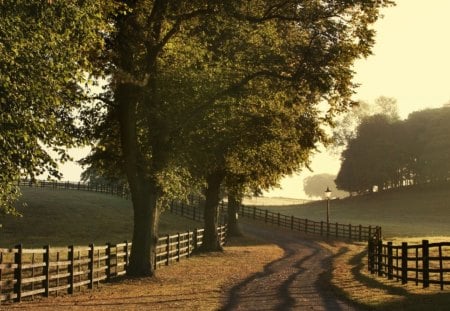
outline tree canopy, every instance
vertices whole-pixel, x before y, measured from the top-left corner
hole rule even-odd
[[[450,107],[445,106],[437,109],[429,109],[411,113],[406,120],[393,119],[387,115],[380,114],[365,118],[358,128],[356,137],[350,140],[342,155],[342,165],[336,181],[338,188],[351,192],[362,193],[369,191],[375,186],[381,190],[419,184],[443,182],[448,181],[450,177],[449,155],[450,147],[447,137],[450,130]]]
[[[367,0],[333,1],[300,0],[200,1],[128,0],[119,2],[125,5],[107,13],[100,9],[105,2],[74,1],[38,2],[51,12],[45,14],[42,22],[49,36],[54,36],[49,21],[69,27],[72,23],[59,18],[57,7],[68,7],[81,14],[72,17],[76,26],[66,31],[62,29],[55,35],[66,34],[61,40],[44,40],[58,43],[53,54],[46,54],[37,61],[55,63],[55,70],[63,68],[64,75],[47,84],[53,86],[70,82],[67,87],[46,89],[42,96],[61,96],[50,101],[43,99],[36,108],[50,115],[55,109],[53,104],[46,110],[46,102],[56,103],[61,116],[48,128],[61,130],[47,140],[36,135],[31,138],[54,147],[72,144],[85,135],[96,142],[95,154],[91,155],[92,162],[105,161],[96,168],[105,168],[107,163],[114,163],[126,177],[131,193],[134,211],[133,246],[127,273],[132,276],[153,275],[159,216],[165,198],[170,195],[175,183],[183,187],[184,176],[192,176],[195,171],[209,186],[218,171],[227,176],[265,186],[276,183],[277,179],[296,170],[307,162],[309,153],[324,138],[320,125],[330,123],[336,114],[346,110],[352,102],[351,97],[354,90],[352,64],[358,58],[368,56],[374,43],[374,30],[370,27],[378,18],[380,9],[393,1]],[[78,108],[81,89],[76,88],[89,71],[100,67],[107,73],[105,91],[91,109],[84,109],[80,116],[84,123],[93,126],[78,134],[74,108]],[[326,111],[322,113],[318,104],[326,104]],[[11,172],[20,172],[22,168],[13,167]],[[26,30],[28,36],[40,33]],[[14,14],[19,7],[11,6]],[[13,104],[20,102],[11,98]],[[82,19],[92,15],[93,19]],[[34,97],[25,102],[33,102]]]
[[[48,154],[48,148],[53,149],[62,161],[69,159],[65,149],[84,142],[77,121],[77,112],[86,96],[84,84],[88,83],[89,73],[102,71],[93,64],[104,44],[101,34],[110,28],[103,18],[104,6],[103,1],[44,1],[2,0],[0,6],[0,212],[10,213],[14,211],[12,204],[19,194],[17,182],[20,178],[28,177],[32,178],[45,172],[55,177],[59,177],[56,161]]]
[[[327,189],[331,190],[333,197],[344,197],[348,196],[348,193],[344,191],[338,190],[335,183],[336,176],[331,174],[316,174],[308,177],[304,179],[303,184],[303,188],[305,193],[310,197],[316,197],[323,198],[325,190]]]

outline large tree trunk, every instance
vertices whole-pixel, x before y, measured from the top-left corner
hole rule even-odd
[[[127,275],[135,277],[146,276],[150,276],[154,275],[156,260],[156,249],[158,237],[159,210],[158,207],[158,197],[153,192],[144,190],[134,194],[133,197],[134,219],[133,237],[130,260],[127,270]]]
[[[127,269],[128,276],[151,276],[154,274],[155,262],[155,253],[157,238],[159,215],[158,205],[159,193],[156,183],[149,180],[146,175],[145,164],[141,162],[142,156],[140,153],[136,128],[137,118],[137,104],[139,100],[140,89],[138,86],[128,83],[124,83],[117,86],[115,94],[116,101],[118,105],[118,117],[120,125],[121,141],[122,152],[125,166],[125,170],[130,188],[134,213],[134,220],[133,239],[130,258],[130,263]]]
[[[204,222],[204,229],[203,243],[200,249],[202,251],[217,251],[222,250],[217,229],[218,225],[218,217],[220,196],[220,187],[225,175],[221,172],[214,172],[207,177],[207,186],[205,190]]]
[[[236,236],[234,237],[242,236],[242,233],[238,223],[238,212],[241,205],[241,200],[240,196],[236,195],[237,194],[229,189],[228,190],[228,199],[227,222],[227,235],[230,236]]]

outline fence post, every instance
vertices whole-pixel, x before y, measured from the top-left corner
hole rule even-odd
[[[308,233],[308,219],[305,219],[305,233]]]
[[[70,263],[68,268],[69,276],[69,285],[68,292],[69,294],[73,294],[74,292],[74,256],[75,258],[74,251],[74,246],[72,245],[69,246],[68,260]]]
[[[335,233],[337,239],[339,236],[339,226],[337,222],[336,221],[335,228]]]
[[[362,239],[362,226],[360,223],[359,228],[359,241],[363,240]],[[370,235],[369,238],[370,240]]]
[[[265,210],[265,223],[267,223],[268,215],[268,210]]]
[[[422,247],[423,267],[423,286],[424,288],[428,288],[429,286],[429,241],[427,240],[423,240],[422,243]]]
[[[169,233],[166,237],[167,241],[166,239],[166,266],[170,265],[169,264],[170,258],[170,236]]]
[[[280,213],[277,213],[277,225],[280,226]]]
[[[402,242],[402,246],[401,267],[401,272],[402,284],[406,284],[408,280],[407,281],[408,256],[408,243],[406,242]]]
[[[256,217],[256,208],[254,205],[253,210],[253,218],[255,221]]]
[[[105,271],[106,275],[106,280],[109,281],[111,277],[111,245],[109,242],[105,245],[107,246],[106,251],[106,261],[105,259],[106,269]]]
[[[388,258],[388,265],[387,269],[388,279],[391,280],[393,279],[393,247],[392,249],[393,244],[392,242],[388,242],[387,244]]]
[[[179,263],[180,259],[181,245],[180,238],[180,234],[178,231],[177,236],[177,260]]]
[[[352,226],[353,225],[349,224],[349,240],[352,240]]]
[[[440,243],[439,248],[439,266],[440,284],[440,289],[443,290],[444,288],[443,268],[443,263],[442,250],[442,246]]]
[[[294,228],[294,216],[291,216],[291,230],[295,229]]]
[[[323,236],[323,221],[321,221],[320,224],[320,235]]]
[[[382,240],[377,240],[377,250],[378,248],[377,255],[377,261],[378,265],[377,266],[378,272],[378,276],[382,276],[383,274],[383,247]]]
[[[375,261],[375,252],[374,241],[373,239],[369,237],[368,242],[368,269],[372,275],[373,274],[375,273],[374,265]]]
[[[190,230],[188,230],[187,234],[188,232],[187,247],[187,255],[188,259],[190,257],[191,247],[190,248],[191,244],[191,237]]]
[[[124,262],[125,260],[125,265],[124,267],[125,271],[128,269],[129,255],[128,256],[129,248],[128,242],[126,239],[125,244],[125,250],[124,248],[125,253]]]
[[[372,235],[372,227],[369,225],[368,230],[368,234],[370,238]]]
[[[15,257],[14,261],[17,266],[15,270],[14,271],[14,278],[16,279],[16,283],[14,287],[14,291],[17,295],[15,301],[20,302],[21,302],[22,286],[22,258],[23,248],[22,244],[18,244],[15,248],[17,249],[17,253],[16,251],[14,258]]]
[[[88,262],[89,270],[89,275],[88,273],[89,281],[90,281],[88,286],[91,290],[93,288],[94,282],[94,258],[95,254],[94,249],[94,244],[90,244],[89,247],[90,248],[89,253],[89,264]]]
[[[43,274],[45,277],[44,284],[45,291],[44,293],[45,297],[49,297],[49,293],[50,275],[50,247],[51,246],[47,245],[45,247],[44,245],[45,252],[43,256],[43,260],[45,263],[45,265],[43,269]]]
[[[197,228],[195,228],[193,232],[193,247],[195,251],[198,247],[198,243],[197,238],[198,240],[198,235]]]

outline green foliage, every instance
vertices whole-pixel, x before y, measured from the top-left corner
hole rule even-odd
[[[448,140],[450,117],[450,107],[443,107],[438,109],[430,109],[412,113],[407,119],[403,121],[384,115],[375,115],[365,119],[358,128],[356,137],[350,140],[346,150],[342,154],[343,162],[336,181],[339,188],[352,192],[362,193],[371,190],[374,185],[380,190],[417,184],[446,182],[450,177],[450,146]]]
[[[92,118],[111,125],[115,128],[102,127],[112,135],[95,134],[99,144],[95,151],[103,160],[120,148],[120,158],[106,163],[116,163],[111,168],[122,167],[132,193],[136,220],[133,252],[131,258],[129,273],[133,275],[150,275],[153,264],[144,257],[152,257],[151,242],[157,234],[157,215],[164,197],[183,190],[187,178],[180,179],[180,172],[188,172],[200,185],[209,174],[221,175],[227,173],[230,179],[246,186],[267,187],[275,184],[281,176],[294,172],[305,164],[316,143],[325,140],[321,125],[330,121],[336,113],[347,110],[354,87],[352,66],[355,59],[369,55],[374,41],[374,32],[370,27],[378,18],[380,9],[392,2],[359,0],[334,2],[316,1],[273,0],[237,2],[209,1],[156,1],[124,1],[128,6],[127,12],[117,14],[114,18],[115,31],[109,35],[110,48],[104,56],[108,58],[111,77],[107,85],[113,99],[105,104],[106,113]],[[328,110],[322,114],[317,106],[322,102],[328,103]],[[106,122],[111,117],[115,122]]]
[[[338,190],[335,183],[336,176],[329,174],[315,174],[317,175],[310,176],[304,179],[303,184],[303,188],[305,193],[310,197],[316,197],[323,198],[325,190],[328,188],[332,191],[332,197],[338,197],[340,198],[348,196],[348,193]]]
[[[72,147],[84,142],[76,120],[77,111],[86,95],[82,84],[88,83],[88,72],[100,73],[93,61],[103,48],[104,42],[102,35],[109,27],[104,18],[103,1],[15,1],[5,0],[0,3],[0,155],[0,187],[2,194],[0,204],[0,211],[9,212],[13,209],[11,204],[18,195],[18,189],[14,185],[19,179],[27,176],[32,178],[45,172],[54,177],[59,177],[56,161],[48,154],[47,146],[57,153],[60,161],[69,159],[65,147]]]

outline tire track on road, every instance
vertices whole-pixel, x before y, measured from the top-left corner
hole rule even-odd
[[[284,250],[283,257],[266,265],[263,271],[255,274],[229,290],[228,298],[222,310],[226,311],[239,310],[323,310],[349,311],[359,310],[354,306],[336,296],[329,282],[324,281],[323,274],[329,272],[330,266],[330,259],[333,255],[313,240],[306,239],[296,232],[289,231],[246,223],[243,229],[245,234],[276,244]]]

